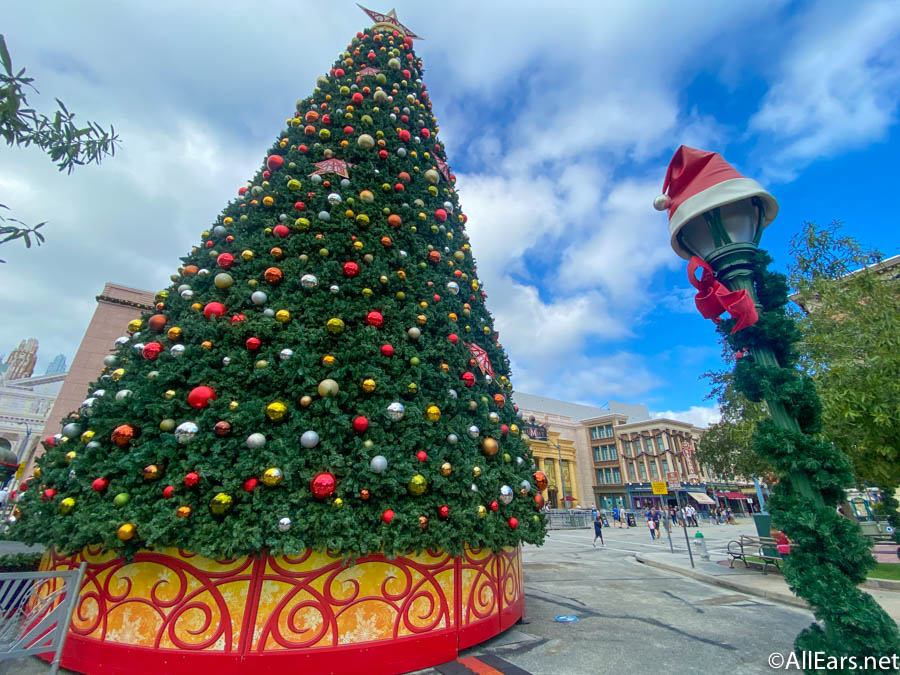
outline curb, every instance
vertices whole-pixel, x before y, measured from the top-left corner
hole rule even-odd
[[[634,558],[639,562],[654,567],[681,574],[703,582],[719,586],[744,593],[761,597],[796,607],[809,610],[809,605],[803,600],[791,594],[782,593],[763,590],[727,579],[703,573],[693,569],[688,569],[646,558],[637,553]]]
[[[859,587],[862,588],[872,590],[879,590],[895,592],[900,592],[900,581],[880,579],[873,579],[868,579]]]

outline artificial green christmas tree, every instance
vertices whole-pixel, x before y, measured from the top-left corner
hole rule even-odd
[[[294,554],[309,548],[359,555],[442,549],[457,554],[467,545],[492,548],[543,541],[545,526],[539,489],[546,487],[520,434],[512,401],[508,360],[498,340],[466,234],[466,224],[409,31],[369,30],[358,34],[308,98],[301,100],[258,172],[214,222],[173,277],[173,285],[157,294],[157,311],[129,325],[79,411],[68,419],[60,435],[45,442],[46,451],[22,498],[15,536],[70,552],[98,543],[129,556],[144,548],[176,547],[210,557],[226,557],[265,551]]]

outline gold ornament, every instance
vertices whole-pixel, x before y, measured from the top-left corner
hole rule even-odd
[[[161,421],[159,426],[161,430],[165,432],[169,432],[174,430],[176,426],[175,420],[171,419],[165,419]]]
[[[175,326],[170,328],[167,332],[167,336],[169,340],[173,341],[177,341],[181,339],[182,335],[182,328]]]
[[[428,524],[428,518],[425,516],[419,516],[419,528],[420,530],[424,530],[427,528]]]
[[[312,402],[312,398],[309,396],[303,396],[300,400],[300,405],[303,407],[308,407],[310,406]]]
[[[249,261],[253,259],[254,255],[253,251],[249,250],[244,250],[241,254],[242,259],[245,261]]]
[[[136,531],[136,525],[129,523],[127,523],[120,526],[117,531],[117,536],[120,540],[125,541],[130,540],[135,535]]]
[[[35,467],[33,471],[33,477],[36,479],[40,479],[42,474],[41,468],[39,467]]]
[[[478,466],[477,465],[473,467],[473,475],[476,479],[477,478],[482,474],[482,469]]]
[[[142,321],[139,319],[134,319],[129,321],[127,325],[127,331],[132,334],[137,332],[141,330],[142,325]]]
[[[368,378],[363,381],[362,386],[362,390],[367,393],[373,392],[376,388],[376,384],[375,380],[371,378]]]
[[[413,382],[408,384],[407,390],[409,394],[414,394],[418,392],[418,385]]]
[[[418,496],[423,494],[427,488],[427,480],[420,474],[415,474],[410,480],[407,487],[410,494]]]
[[[320,382],[317,388],[317,390],[320,396],[325,397],[336,395],[339,390],[339,385],[334,379],[325,379]]]
[[[239,408],[239,403],[236,401],[231,401],[228,406],[229,410],[231,411],[235,411]]]
[[[275,315],[275,319],[281,323],[286,323],[290,321],[291,317],[289,310],[282,309],[277,311]]]
[[[231,508],[233,501],[233,499],[231,495],[224,493],[218,493],[213,499],[210,506],[211,512],[215,515],[221,515]]]
[[[91,441],[95,434],[95,432],[91,430],[87,430],[81,435],[80,439],[82,443],[86,444]]]
[[[515,434],[519,434],[519,429],[517,425],[515,424],[511,424],[510,429],[511,433]]]
[[[185,505],[179,507],[176,511],[176,516],[180,518],[186,518],[190,516],[192,512],[192,507]]]
[[[170,400],[174,398],[176,396],[176,392],[173,390],[168,390],[164,392],[164,397],[166,400]]]
[[[274,486],[279,484],[283,479],[283,473],[280,468],[274,467],[270,467],[263,473],[262,482],[268,486]]]
[[[155,480],[161,477],[161,470],[157,464],[151,464],[142,469],[142,477],[146,480]]]
[[[331,366],[336,363],[336,358],[332,355],[324,355],[321,360],[323,365]]]
[[[479,505],[477,509],[477,514],[479,518],[485,518],[487,514],[487,510],[485,506],[483,505]]]
[[[333,507],[338,509],[343,507],[344,502],[343,502],[342,498],[338,497],[333,500]]]
[[[333,335],[337,335],[342,333],[344,329],[344,323],[341,319],[336,317],[333,317],[327,320],[326,327],[327,331]]]
[[[66,461],[66,464],[70,464],[77,456],[77,454],[75,451],[71,451],[67,453],[66,453],[65,457]]]
[[[452,471],[452,465],[448,462],[444,462],[440,468],[440,472],[443,477],[447,477],[451,475]]]
[[[111,373],[111,377],[113,381],[119,381],[124,375],[126,371],[122,368],[118,368]]]
[[[60,503],[59,508],[59,512],[62,514],[68,514],[74,509],[75,505],[75,498],[68,497],[63,499]]]
[[[282,401],[275,401],[268,404],[265,409],[265,413],[268,418],[273,421],[280,421],[284,419],[287,414],[288,410],[287,406]]]
[[[268,367],[268,361],[266,360],[261,360],[263,359],[256,361],[254,365],[257,370],[266,369],[264,368]]]
[[[206,350],[211,350],[213,345],[212,341],[206,340],[202,342],[201,343],[200,347]]]
[[[441,416],[441,412],[439,408],[435,405],[429,405],[426,409],[425,415],[427,420],[434,422],[438,421]]]
[[[499,449],[499,445],[496,440],[490,437],[484,438],[481,444],[483,453],[488,456],[492,456],[496,455]]]

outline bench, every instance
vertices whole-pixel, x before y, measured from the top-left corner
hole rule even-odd
[[[738,541],[733,540],[728,543],[727,552],[731,557],[729,568],[733,568],[734,561],[740,559],[746,567],[750,567],[746,557],[751,556],[761,559],[763,563],[763,573],[765,574],[769,564],[775,565],[776,569],[780,569],[781,556],[778,552],[778,543],[773,537],[761,537],[745,535],[741,535]]]

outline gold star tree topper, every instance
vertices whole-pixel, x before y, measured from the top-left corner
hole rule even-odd
[[[372,27],[374,30],[392,32],[396,30],[402,36],[414,39],[423,39],[401,23],[398,20],[395,9],[391,9],[387,14],[384,14],[368,9],[357,3],[360,8],[365,12],[374,23]]]

